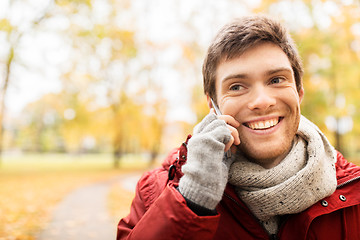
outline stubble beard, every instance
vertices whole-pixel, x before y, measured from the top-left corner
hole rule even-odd
[[[267,146],[257,146],[260,145],[253,141],[248,141],[247,142],[245,138],[238,147],[236,151],[240,151],[242,155],[243,155],[250,161],[258,164],[266,168],[275,166],[281,162],[291,150],[296,133],[299,125],[300,117],[300,113],[298,110],[298,114],[296,114],[295,123],[290,131],[285,131],[283,140],[278,142],[278,147],[275,147],[270,144]]]

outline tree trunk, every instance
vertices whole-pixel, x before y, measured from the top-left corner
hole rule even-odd
[[[339,118],[336,118],[337,128],[336,126],[335,137],[335,146],[336,150],[337,150],[343,154],[346,154],[342,151],[344,150],[342,147],[342,143],[341,138],[342,140],[342,136],[339,132],[339,122],[340,122]]]
[[[120,166],[121,152],[119,149],[114,149],[113,152],[113,167],[116,169],[118,169]]]
[[[4,83],[1,90],[0,109],[0,166],[2,162],[3,145],[4,133],[4,126],[5,112],[5,108],[6,94],[8,89],[10,77],[10,71],[14,56],[14,48],[12,47],[11,46],[10,50],[6,64],[6,68],[5,72]]]
[[[159,153],[159,147],[154,147],[151,152],[150,155],[149,167],[153,167],[156,161],[156,159]]]

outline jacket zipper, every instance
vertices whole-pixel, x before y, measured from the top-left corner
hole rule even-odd
[[[360,179],[360,176],[353,178],[347,181],[345,181],[345,182],[338,185],[337,188],[339,188],[343,187],[343,186],[348,184],[359,179]]]
[[[251,215],[255,221],[259,224],[264,231],[268,235],[270,240],[277,240],[278,238],[279,237],[275,234],[269,234],[267,230],[265,229],[261,223],[255,216],[251,211],[247,211],[249,215]],[[246,210],[248,209],[244,209],[244,207],[239,204],[238,201],[237,201],[233,198],[224,192],[224,196],[225,196],[235,203],[237,206],[245,210]]]

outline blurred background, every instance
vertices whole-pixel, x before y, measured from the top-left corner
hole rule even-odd
[[[201,66],[207,47],[220,27],[234,18],[254,13],[264,13],[281,20],[289,29],[298,46],[305,70],[304,79],[305,96],[302,105],[302,113],[319,126],[333,144],[351,161],[357,163],[360,159],[360,0],[196,0],[1,0],[0,8],[0,239],[36,239],[49,225],[53,218],[53,212],[65,197],[79,187],[112,179],[106,197],[106,209],[111,217],[114,231],[118,220],[128,213],[134,187],[126,188],[126,179],[136,180],[145,170],[159,165],[165,154],[182,143],[195,124],[207,114],[208,110],[202,90]]]

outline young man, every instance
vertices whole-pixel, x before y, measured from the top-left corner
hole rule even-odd
[[[203,67],[204,89],[211,111],[194,129],[194,133],[182,146],[171,153],[160,168],[144,174],[138,183],[136,195],[131,207],[131,213],[119,222],[117,239],[340,239],[360,239],[360,168],[346,161],[340,153],[335,151],[321,131],[312,123],[300,114],[300,104],[304,95],[302,84],[302,65],[295,46],[285,29],[277,22],[266,17],[254,16],[240,19],[224,27],[219,33],[209,48]],[[218,108],[216,115],[214,108]]]

